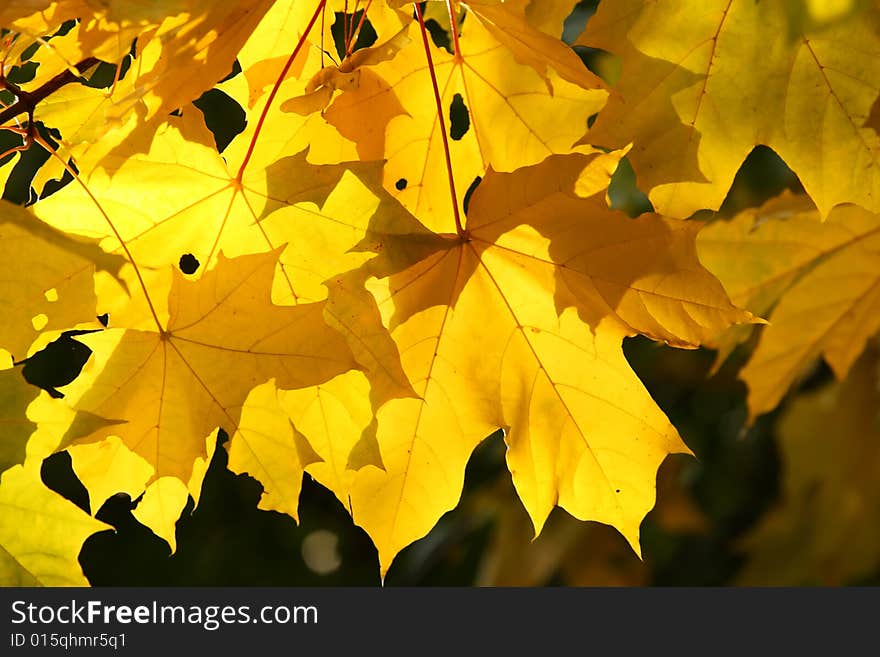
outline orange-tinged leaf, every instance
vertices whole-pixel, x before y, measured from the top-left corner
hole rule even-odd
[[[556,504],[578,517],[617,526],[637,551],[640,520],[653,504],[655,471],[667,453],[688,450],[627,364],[620,347],[624,337],[639,332],[683,346],[695,346],[716,329],[752,317],[731,305],[718,282],[698,264],[694,242],[697,225],[649,216],[635,221],[607,209],[600,195],[582,199],[575,191],[581,177],[594,181],[597,169],[608,170],[606,156],[573,155],[552,157],[540,165],[511,174],[489,173],[472,198],[465,237],[415,233],[386,239],[383,255],[370,265],[373,276],[366,283],[400,352],[403,367],[419,398],[389,400],[377,410],[377,435],[385,470],[368,468],[358,473],[349,491],[354,521],[366,529],[378,547],[383,574],[400,548],[427,533],[442,513],[454,507],[461,492],[464,465],[476,444],[499,427],[507,427],[508,461],[516,487],[538,532]],[[351,331],[370,330],[370,319],[363,312]]]
[[[138,58],[128,74],[136,79],[126,93],[119,93],[104,107],[107,119],[118,120],[137,107],[142,120],[161,114],[167,114],[193,100],[210,88],[231,71],[236,55],[272,4],[272,0],[241,0],[219,3],[208,0],[173,0],[157,3],[120,1],[102,2],[89,0],[85,3],[58,3],[66,6],[59,13],[61,20],[80,19],[73,36],[59,37],[58,48],[53,41],[46,47],[40,72],[33,84],[37,85],[89,56],[115,63],[129,52],[135,39]],[[0,23],[23,33],[23,37],[36,42],[60,25],[58,19],[47,20],[37,15],[37,7],[28,20]],[[139,57],[156,45],[159,49],[142,62]],[[186,71],[186,84],[181,84],[181,71]]]
[[[79,439],[92,442],[109,435],[119,435],[128,448],[145,458],[155,469],[154,477],[173,476],[188,483],[197,457],[206,457],[205,436],[219,426],[233,433],[237,428],[243,403],[252,387],[275,377],[280,385],[290,388],[314,385],[356,366],[341,336],[328,328],[322,318],[323,304],[306,304],[295,307],[274,307],[269,298],[273,275],[279,253],[272,252],[228,260],[221,254],[217,266],[195,282],[186,281],[182,274],[176,274],[169,297],[170,317],[162,331],[110,330],[85,340],[96,351],[109,341],[119,341],[110,358],[92,382],[77,381],[74,385],[89,386],[76,404],[76,409],[125,422],[117,426],[100,428]]]
[[[568,46],[529,26],[525,20],[499,7],[474,3],[460,40],[461,58],[429,45],[438,84],[459,203],[476,177],[484,175],[489,167],[504,172],[539,162],[550,154],[570,152],[573,143],[583,135],[587,118],[604,104],[607,94],[601,81],[590,73]],[[362,136],[354,136],[354,117],[390,118],[384,137],[385,187],[431,230],[444,233],[455,229],[448,211],[450,202],[443,138],[423,42],[417,22],[409,26],[409,43],[392,59],[366,68],[373,72],[364,78],[372,91],[360,93],[361,103],[346,99],[344,90],[327,109],[327,120],[339,122],[340,130],[359,144],[374,139],[375,123],[361,122]],[[450,112],[462,116],[461,124],[453,127]],[[333,115],[335,104],[342,103],[348,112]]]
[[[14,29],[18,31],[27,31],[32,34],[39,35],[49,34],[60,28],[64,22],[86,12],[88,7],[85,0],[23,0],[15,3],[5,3],[0,10],[0,27]]]
[[[852,583],[875,572],[880,564],[880,525],[876,522],[880,509],[880,382],[876,350],[869,350],[852,369],[846,381],[830,383],[795,398],[780,418],[777,433],[783,470],[781,500],[748,535],[743,543],[748,559],[737,582],[744,585],[813,585],[834,586]]]
[[[276,81],[278,72],[318,6],[317,0],[313,2],[303,2],[299,0],[277,0],[239,53],[238,60],[251,90],[251,99],[255,99],[267,91]],[[313,47],[306,49],[293,65],[289,74],[307,80],[309,76],[302,72],[310,68],[342,64],[336,60],[333,35],[331,29],[339,14],[350,11],[347,20],[351,20],[354,4],[341,0],[329,0],[324,6],[322,19],[317,22],[307,36],[308,41]],[[379,1],[368,6],[367,17],[381,44],[396,33],[411,20],[404,12],[392,10]]]
[[[603,2],[577,44],[601,48],[623,57],[622,77],[616,91],[585,139],[589,142],[615,148],[634,141],[630,158],[640,181],[658,212],[685,218],[700,208],[719,208],[741,163],[756,144],[763,144],[775,150],[796,173],[824,218],[836,204],[851,202],[880,212],[880,135],[866,124],[871,108],[880,93],[880,17],[876,3],[857,3],[858,10],[822,22],[800,19],[790,3],[670,0],[646,3],[641,0]]]
[[[717,222],[707,227],[698,240],[701,260],[724,283],[735,302],[767,317],[770,325],[763,328],[758,345],[740,375],[749,387],[748,401],[751,418],[773,409],[796,379],[821,355],[842,380],[870,338],[880,327],[880,216],[854,206],[841,206],[833,210],[823,224],[817,210],[805,198],[785,195],[756,210],[747,210],[729,222]],[[722,338],[725,351],[744,336]]]

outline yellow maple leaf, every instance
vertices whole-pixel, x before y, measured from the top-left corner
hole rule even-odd
[[[43,485],[40,476],[41,459],[29,459],[25,465],[18,465],[3,473],[0,479],[0,586],[88,586],[77,558],[83,543],[89,535],[109,527],[93,518],[70,502]]]
[[[371,157],[378,157],[375,144],[384,145],[384,187],[428,227],[438,232],[453,231],[448,212],[447,145],[459,204],[476,178],[488,170],[507,171],[539,162],[550,154],[570,152],[573,143],[583,135],[587,118],[603,105],[607,96],[603,83],[590,73],[568,46],[531,26],[524,17],[492,3],[471,2],[460,39],[456,39],[457,54],[450,54],[423,39],[418,22],[411,23],[406,34],[408,45],[396,44],[394,56],[364,57],[364,67],[348,69],[361,63],[358,59],[336,75],[324,77],[333,81],[334,95],[323,116]],[[436,75],[442,116],[438,115],[432,81]],[[388,122],[383,135],[377,135],[377,122]],[[432,65],[427,62],[425,49],[429,48]],[[453,126],[452,113],[459,117]]]
[[[39,395],[39,389],[26,383],[19,371],[14,369],[0,370],[0,424],[3,428],[3,434],[0,440],[0,474],[15,465],[23,464],[25,460],[27,440],[37,427],[26,415],[27,406]]]
[[[508,465],[537,533],[556,504],[578,517],[615,525],[637,551],[639,524],[654,502],[654,475],[667,453],[688,451],[676,432],[642,386],[624,358],[621,345],[624,336],[642,333],[678,346],[696,346],[714,330],[752,317],[731,305],[719,283],[697,261],[694,240],[699,225],[647,215],[635,221],[607,209],[596,183],[622,155],[553,156],[540,165],[508,174],[490,172],[474,194],[463,234],[434,234],[423,229],[375,237],[383,254],[366,267],[368,295],[330,295],[338,314],[350,319],[349,331],[371,332],[369,305],[378,305],[382,320],[398,346],[403,367],[419,397],[386,401],[377,411],[377,436],[384,468],[362,468],[347,488],[352,514],[378,546],[383,575],[399,549],[424,535],[442,514],[458,503],[466,461],[476,444],[499,427],[507,427]],[[335,487],[316,471],[315,476],[328,487]]]
[[[253,389],[245,402],[238,428],[230,440],[228,466],[231,471],[239,473],[246,472],[262,483],[264,489],[258,508],[286,513],[298,521],[298,505],[303,473],[306,465],[322,459],[315,452],[308,440],[292,423],[288,415],[282,408],[274,380]],[[305,390],[318,390],[317,386]]]
[[[118,119],[138,105],[143,112],[141,119],[147,119],[159,113],[166,114],[196,98],[231,71],[236,55],[272,4],[272,0],[240,0],[218,3],[208,0],[165,0],[161,2],[132,2],[128,0],[86,0],[86,2],[54,3],[62,20],[79,19],[74,34],[52,39],[39,60],[42,68],[32,84],[40,85],[60,71],[73,66],[89,56],[115,63],[132,49],[132,43],[136,40],[136,54],[140,55],[154,41],[159,44],[159,51],[145,62],[138,60],[129,73],[137,79],[129,94],[116,96],[106,109],[107,119]],[[46,13],[34,7],[27,17],[2,23],[21,33],[23,40],[39,41],[60,24],[57,18],[46,20]],[[180,84],[180,70],[187,70],[187,84]]]
[[[116,274],[124,262],[121,258],[105,254],[92,241],[73,238],[41,222],[28,210],[0,199],[0,259],[2,266],[0,280],[0,314],[4,318],[0,330],[0,348],[9,351],[17,361],[26,358],[30,346],[42,331],[72,328],[78,324],[90,322],[96,326],[96,300],[93,277],[97,267],[112,275]]]
[[[118,436],[111,436],[101,442],[68,446],[66,450],[70,456],[72,470],[88,492],[92,514],[97,513],[106,500],[118,493],[128,494],[131,499],[136,499],[145,489],[154,472],[154,468],[143,458],[128,449]]]
[[[866,352],[843,382],[832,382],[795,398],[779,419],[778,436],[783,472],[781,499],[741,543],[748,559],[737,580],[742,585],[844,585],[875,572],[880,564],[880,525],[875,521],[880,513],[880,386],[877,352],[873,349]]]
[[[531,25],[554,37],[562,37],[565,20],[570,16],[578,3],[578,0],[506,0],[505,5],[509,10],[522,14]]]
[[[348,508],[350,487],[359,470],[367,465],[384,468],[374,432],[369,381],[360,371],[349,371],[323,384],[298,390],[276,390],[274,382],[255,388],[245,404],[238,432],[232,437],[229,448],[229,468],[235,472],[246,472],[258,480],[264,488],[259,508],[283,512],[298,520],[298,503],[303,473],[308,472],[329,487]]]
[[[28,435],[24,462],[5,471],[0,478],[0,586],[84,586],[88,583],[78,562],[78,554],[88,535],[110,527],[92,518],[74,504],[45,486],[42,481],[41,471],[43,460],[57,448],[59,436],[77,419],[77,415],[62,401],[42,392],[28,407],[27,417],[23,411],[16,421],[26,420],[34,430]],[[11,387],[25,385],[18,372],[7,369],[0,389],[9,395]],[[9,433],[2,435],[3,450],[9,450]],[[14,374],[19,378],[16,383],[6,377]]]
[[[160,302],[170,286],[170,266],[177,264],[182,255],[190,253],[207,269],[213,266],[221,248],[230,256],[267,251],[290,241],[290,252],[281,259],[282,272],[287,278],[286,302],[322,300],[326,295],[322,283],[344,260],[356,265],[357,257],[345,253],[363,234],[362,228],[377,205],[374,195],[342,166],[317,171],[308,166],[304,153],[289,152],[278,145],[250,167],[240,183],[236,180],[251,134],[240,136],[245,145],[231,144],[224,158],[218,153],[197,111],[191,110],[161,128],[145,154],[117,153],[104,160],[113,171],[112,175],[101,169],[83,175],[83,185],[72,184],[38,203],[35,211],[65,231],[101,238],[104,249],[121,255],[126,249],[141,268],[150,289],[156,297],[159,316],[165,314]],[[319,230],[329,253],[304,265],[302,243],[290,236],[304,237]],[[150,319],[145,307],[126,309],[124,302],[108,310],[129,327]],[[130,287],[138,285],[133,270],[124,271]],[[332,195],[341,178],[351,179],[351,183]],[[315,205],[328,203],[327,213]]]
[[[880,19],[876,3],[853,3],[853,11],[821,22],[803,19],[790,8],[798,3],[670,0],[646,3],[642,0],[603,2],[577,44],[609,50],[623,59],[622,76],[614,94],[589,132],[587,142],[616,148],[634,142],[630,158],[639,179],[658,212],[683,218],[702,208],[719,208],[742,161],[758,143],[771,147],[793,169],[824,217],[838,203],[853,202],[873,211],[880,211],[880,136],[865,123],[880,91],[880,36],[876,28]]]
[[[744,211],[729,222],[719,221],[707,226],[698,239],[700,259],[722,282],[736,304],[767,317],[770,325],[763,328],[755,351],[739,375],[749,386],[748,403],[751,418],[774,409],[790,387],[821,354],[841,380],[880,326],[880,216],[852,205],[836,207],[824,222],[808,198],[786,194],[757,209]],[[738,326],[739,335],[721,338],[722,356],[747,336]]]
[[[170,318],[160,331],[113,329],[83,338],[95,352],[107,353],[110,344],[118,343],[99,371],[79,378],[70,389],[76,409],[123,423],[96,428],[84,436],[68,435],[65,440],[96,441],[110,435],[118,435],[129,449],[146,459],[154,468],[153,479],[172,475],[187,484],[197,458],[206,456],[205,436],[219,426],[232,433],[237,429],[242,406],[251,388],[275,376],[287,389],[314,385],[356,366],[341,336],[327,327],[323,319],[323,303],[286,307],[273,306],[269,297],[279,251],[272,252],[228,260],[221,253],[217,266],[195,282],[185,280],[183,274],[176,273],[169,298]]]

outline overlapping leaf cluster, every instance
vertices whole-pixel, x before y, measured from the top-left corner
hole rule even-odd
[[[637,552],[639,525],[654,503],[656,470],[668,453],[689,451],[623,357],[623,338],[639,334],[676,347],[730,344],[761,315],[773,320],[745,373],[754,414],[773,408],[808,361],[822,352],[842,376],[877,328],[877,203],[876,62],[880,61],[875,11],[859,4],[830,16],[748,3],[603,2],[578,43],[612,51],[624,62],[619,83],[611,89],[559,37],[574,0],[486,0],[422,3],[340,0],[168,0],[161,2],[47,0],[3,6],[3,127],[20,143],[3,156],[0,177],[5,183],[37,150],[49,158],[33,177],[30,207],[0,204],[0,252],[3,256],[1,346],[19,366],[67,329],[92,351],[80,375],[51,396],[27,384],[16,370],[4,370],[0,546],[2,583],[82,583],[75,555],[84,538],[102,525],[41,486],[38,466],[47,453],[66,448],[95,510],[115,491],[143,497],[134,514],[174,547],[176,521],[189,496],[197,500],[218,427],[229,433],[229,467],[259,479],[265,491],[259,506],[295,516],[304,471],[331,490],[376,543],[383,576],[400,549],[423,536],[461,496],[465,464],[476,445],[502,429],[513,483],[538,533],[554,507],[617,527]],[[697,209],[718,208],[743,157],[758,142],[775,147],[801,177],[809,197],[787,198],[699,234],[702,223],[685,219]],[[605,200],[610,177],[626,153],[659,212],[631,219]],[[244,129],[223,146],[193,102],[210,88],[244,112]],[[826,285],[841,298],[812,333],[785,327],[807,311],[814,285]],[[794,233],[796,261],[760,247]],[[756,55],[765,31],[777,56]],[[858,289],[834,283],[842,275],[859,279]]]

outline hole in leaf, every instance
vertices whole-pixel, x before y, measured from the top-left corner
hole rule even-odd
[[[622,59],[614,54],[604,50],[596,48],[583,46],[574,46],[573,49],[587,68],[610,86],[616,86],[620,79],[622,68]]]
[[[85,512],[90,514],[90,498],[87,490],[78,478],[72,468],[72,461],[68,452],[62,450],[44,459],[41,465],[41,480],[47,487],[75,504]]]
[[[598,0],[581,0],[572,10],[568,17],[564,21],[562,35],[552,35],[555,36],[561,36],[564,41],[570,45],[582,34],[586,26],[587,21],[594,15],[598,5]]]
[[[73,338],[72,336],[96,332],[92,330],[66,331],[60,337],[32,356],[14,364],[19,365],[23,364],[22,374],[28,383],[44,389],[54,398],[63,398],[64,396],[57,388],[68,384],[75,380],[88,360],[92,352],[89,347]]]
[[[621,210],[631,217],[636,217],[643,213],[653,211],[653,207],[647,195],[638,188],[635,173],[628,159],[624,157],[620,161],[617,168],[612,176],[608,189],[608,196],[610,200],[610,207],[615,210]]]
[[[460,140],[466,134],[470,127],[469,112],[461,94],[456,93],[450,105],[449,117],[450,123],[450,137],[454,140]]]
[[[450,54],[454,54],[449,33],[439,22],[432,18],[425,20],[425,26],[434,44],[438,48],[443,48]]]
[[[104,62],[99,62],[88,79],[83,82],[85,86],[93,88],[108,88],[112,86],[117,74],[117,65]],[[133,56],[127,55],[122,60],[119,72],[119,80],[124,79],[131,66],[133,60]]]
[[[48,151],[40,147],[32,147],[22,152],[8,156],[10,158],[19,157],[8,177],[3,193],[3,198],[16,204],[23,205],[29,204],[35,201],[38,196],[31,186],[36,172],[51,156]],[[48,128],[41,121],[36,121],[35,126],[40,136],[44,139],[55,149],[59,144],[60,134],[57,130]],[[3,148],[21,145],[21,137],[13,133],[4,131],[0,141]],[[66,171],[60,184],[58,180],[48,180],[42,195],[46,196],[45,189],[53,185],[55,189],[59,188],[73,177]]]
[[[359,10],[352,14],[347,14],[340,12],[335,12],[335,20],[331,28],[331,33],[340,62],[346,55],[346,46],[345,41],[347,36],[351,38],[350,32],[356,31],[364,14],[363,10]],[[364,19],[351,50],[353,52],[359,49],[369,47],[376,42],[378,35],[368,19]]]
[[[191,254],[188,253],[181,256],[179,262],[179,269],[185,274],[190,275],[195,273],[200,265],[200,262]]]
[[[105,328],[108,326],[109,322],[109,313],[105,313],[98,316],[97,315],[97,319]]]
[[[395,187],[397,190],[402,191],[407,188],[408,183],[407,179],[403,178],[401,178],[395,182]]]
[[[482,176],[476,176],[466,191],[464,196],[463,203],[463,208],[465,215],[467,215],[469,207],[470,200],[472,195],[482,181]]]
[[[210,89],[192,103],[203,113],[206,125],[213,134],[218,152],[223,152],[235,136],[243,132],[246,126],[246,117],[244,109],[234,100],[224,92],[217,89]]]
[[[754,147],[739,168],[719,212],[723,214],[734,214],[745,208],[758,206],[787,189],[795,193],[803,193],[803,188],[797,176],[779,155],[769,147],[759,145]]]

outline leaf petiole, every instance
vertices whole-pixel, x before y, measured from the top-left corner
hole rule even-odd
[[[421,9],[418,3],[413,4],[420,28],[433,88],[438,120],[443,143],[446,167],[456,229],[457,234],[463,238],[467,236],[462,223],[459,211],[449,146],[438,83],[431,53],[429,40]]]

